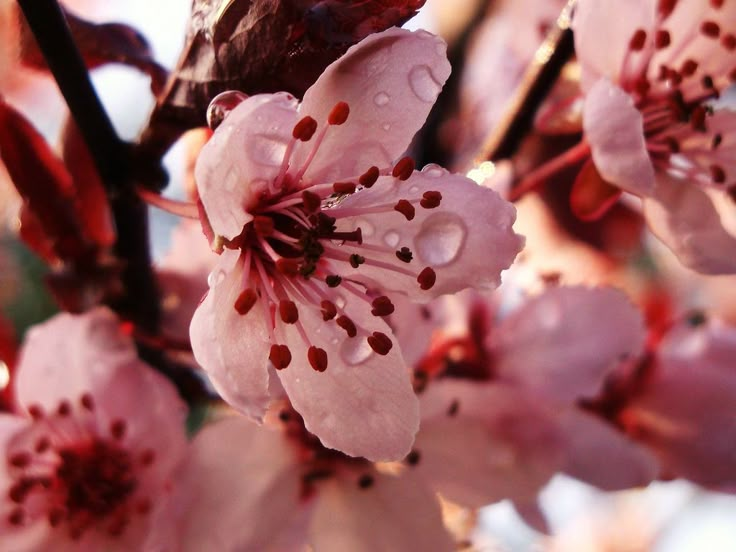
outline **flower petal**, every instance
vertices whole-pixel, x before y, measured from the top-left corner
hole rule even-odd
[[[303,417],[306,428],[320,439],[324,446],[342,451],[352,456],[360,456],[373,460],[396,460],[404,457],[409,451],[418,427],[419,418],[418,403],[411,386],[408,373],[396,343],[386,355],[379,355],[368,345],[367,338],[374,331],[380,331],[391,338],[391,332],[386,324],[349,302],[345,307],[345,313],[357,327],[357,336],[350,337],[333,321],[324,322],[318,309],[303,303],[298,305],[299,319],[310,341],[309,346],[304,340],[296,324],[285,324],[281,327],[292,356],[291,365],[277,372],[293,406]],[[312,368],[308,359],[308,346],[319,347],[327,353],[327,367],[323,373]]]
[[[372,166],[386,167],[406,150],[415,133],[421,128],[451,69],[445,53],[446,45],[441,39],[425,31],[412,32],[402,29],[394,28],[383,32],[370,35],[329,66],[305,95],[300,110],[300,115],[310,115],[322,126],[333,107],[339,102],[346,102],[350,109],[349,117],[344,124],[330,128],[317,156],[304,176],[310,182],[324,182],[358,176]],[[295,160],[302,161],[310,148],[301,146],[295,154]]]
[[[604,180],[636,195],[649,195],[654,188],[654,170],[646,148],[642,115],[634,105],[633,100],[627,93],[607,79],[599,79],[586,94],[583,111],[583,125],[585,136],[591,147],[592,157],[598,171]]]
[[[242,290],[243,269],[238,259],[239,252],[224,251],[210,278],[213,286],[193,316],[190,331],[192,350],[196,360],[207,372],[212,384],[225,401],[238,410],[256,420],[261,420],[269,402],[269,385],[268,358],[270,345],[266,318],[259,302],[245,315],[240,315],[233,307]]]
[[[391,177],[381,177],[372,188],[353,194],[340,203],[335,212],[349,214],[354,210],[377,211],[380,205],[386,208],[366,215],[338,216],[338,230],[362,228],[364,243],[386,251],[361,251],[359,246],[344,245],[346,251],[361,253],[369,258],[393,265],[400,270],[411,270],[415,275],[395,274],[366,262],[348,276],[377,288],[405,292],[411,299],[426,301],[438,295],[455,292],[468,287],[498,287],[501,271],[508,268],[523,245],[523,238],[513,232],[512,226],[517,216],[514,207],[493,191],[478,185],[464,176],[450,173],[435,165],[428,165],[420,172],[415,171],[405,182]],[[436,274],[436,282],[430,290],[422,291],[415,277],[426,267],[432,267]],[[393,208],[401,198],[415,203],[415,215],[410,221]],[[439,206],[429,209],[421,207],[419,203],[425,193],[430,191],[442,194]],[[400,262],[395,252],[403,247],[408,247],[414,256],[410,263]]]
[[[455,545],[443,525],[439,504],[433,493],[422,485],[421,481],[409,472],[398,477],[372,472],[373,484],[367,488],[361,488],[354,479],[346,477],[326,482],[320,489],[310,530],[310,542],[315,550],[322,552],[372,552],[378,550],[386,552],[403,552],[409,550],[429,550],[438,552],[456,550]]]
[[[256,95],[246,99],[230,112],[201,151],[195,167],[195,177],[199,194],[214,232],[231,240],[241,233],[244,225],[253,218],[252,211],[262,194],[271,184],[278,174],[298,116],[296,98],[286,93]]]
[[[583,397],[592,397],[599,391],[607,375],[624,356],[637,354],[644,345],[645,332],[642,316],[623,293],[613,288],[558,287],[550,289],[527,302],[503,321],[489,339],[489,346],[496,361],[495,369],[500,378],[525,387],[555,401],[571,401]]]

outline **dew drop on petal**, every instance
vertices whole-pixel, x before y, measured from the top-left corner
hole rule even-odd
[[[421,172],[425,175],[432,178],[437,178],[442,176],[448,172],[440,166],[436,164],[428,164],[423,168]]]
[[[360,218],[355,221],[355,226],[360,228],[363,236],[368,237],[372,236],[375,232],[375,227],[373,223],[368,220],[364,218]]]
[[[398,233],[394,231],[389,231],[385,233],[383,238],[385,243],[390,247],[395,248],[399,243],[400,237]]]
[[[390,96],[385,92],[382,91],[375,94],[373,100],[376,106],[382,107],[388,104],[390,100]]]
[[[337,296],[334,302],[337,307],[337,308],[342,309],[345,307],[346,303],[345,299],[341,296]]]
[[[385,131],[389,131],[391,129],[391,125],[388,123],[384,123],[382,126],[383,130]]]
[[[409,188],[409,192],[412,194],[416,194],[419,190],[419,187],[415,185],[414,185]]]
[[[453,213],[437,213],[427,218],[423,223],[422,228],[415,238],[415,249],[421,261],[431,266],[436,267],[447,265],[455,259],[463,246],[467,231],[465,224],[459,216]]]
[[[214,270],[208,275],[207,282],[210,288],[220,283],[224,280],[225,276],[225,271],[219,268]]]
[[[207,124],[211,130],[215,130],[225,119],[229,113],[243,101],[249,97],[242,92],[233,90],[234,91],[226,91],[219,94],[211,101],[208,107],[206,115]]]
[[[367,361],[373,354],[373,351],[366,339],[345,339],[340,349],[340,356],[346,364],[353,366],[361,364]]]
[[[412,90],[417,97],[424,102],[433,103],[436,99],[441,89],[441,85],[434,77],[428,65],[419,65],[410,70],[409,76],[409,83]]]
[[[277,167],[281,165],[286,149],[288,144],[284,136],[272,134],[257,134],[252,136],[246,145],[246,152],[253,162],[264,166]]]

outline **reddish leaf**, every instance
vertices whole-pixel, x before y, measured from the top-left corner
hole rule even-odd
[[[578,218],[585,221],[591,221],[599,219],[615,204],[622,193],[621,189],[610,184],[603,179],[597,170],[592,160],[588,160],[579,172],[571,191],[570,198],[571,209]]]
[[[43,231],[43,235],[50,240],[51,246],[56,256],[64,261],[78,259],[88,254],[91,245],[85,238],[81,227],[78,222],[74,204],[74,189],[71,177],[62,163],[54,154],[44,139],[22,115],[11,107],[0,98],[0,155],[16,188],[33,214]]]
[[[205,125],[206,108],[214,96],[225,90],[240,90],[249,94],[266,92],[287,91],[300,98],[327,65],[343,54],[348,47],[371,33],[401,24],[413,16],[426,0],[366,0],[360,1],[338,0],[195,0],[185,47],[175,70],[143,136],[142,148],[154,157],[160,157],[185,130]]]

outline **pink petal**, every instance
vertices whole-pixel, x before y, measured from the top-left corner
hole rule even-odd
[[[636,108],[631,97],[608,79],[600,79],[591,87],[586,96],[583,111],[583,124],[585,136],[591,147],[592,157],[598,171],[604,180],[636,195],[649,195],[654,187],[654,170],[646,148],[642,115]]]
[[[297,121],[297,101],[288,93],[254,95],[241,103],[226,117],[200,153],[194,170],[199,194],[215,234],[231,239],[240,234],[244,225],[252,219],[252,210],[262,194],[278,175],[287,145],[292,138],[292,130]]]
[[[736,238],[724,226],[719,213],[716,209],[712,200],[697,184],[658,174],[657,187],[652,198],[644,202],[646,219],[652,232],[670,248],[684,265],[698,272],[706,274],[729,274],[736,273]]]
[[[357,335],[351,338],[333,321],[325,322],[316,306],[298,303],[299,321],[308,333],[309,345],[305,342],[296,325],[288,324],[280,325],[292,357],[291,365],[277,372],[293,406],[302,415],[307,430],[317,435],[324,446],[336,449],[352,456],[361,456],[374,461],[401,459],[408,453],[417,430],[419,421],[418,403],[411,386],[408,372],[396,342],[386,356],[379,355],[368,346],[367,337],[374,331],[380,331],[389,337],[393,336],[387,325],[351,301],[346,304],[344,311],[357,327]],[[325,372],[316,372],[309,363],[307,350],[310,345],[323,349],[327,353],[328,363]]]
[[[221,550],[264,550],[279,533],[288,529],[290,519],[302,508],[299,495],[301,478],[296,449],[287,440],[283,433],[267,426],[259,426],[241,417],[231,417],[209,425],[199,432],[193,442],[188,460],[176,482],[183,492],[177,499],[181,515],[180,536],[182,551]]]
[[[220,257],[218,264],[210,278],[212,286],[207,296],[197,309],[191,322],[190,333],[192,349],[196,360],[207,372],[212,384],[225,401],[246,415],[261,421],[270,400],[268,362],[270,343],[266,319],[261,304],[257,303],[246,315],[241,315],[235,310],[234,305],[242,290],[243,271],[238,252],[226,251]]]
[[[454,380],[433,381],[421,396],[422,424],[414,448],[421,456],[415,468],[433,488],[451,500],[464,506],[473,508],[508,498],[524,503],[535,499],[538,491],[562,466],[564,449],[562,437],[552,417],[531,398],[506,385]]]
[[[300,109],[300,115],[311,115],[321,127],[337,102],[347,102],[351,111],[346,123],[330,128],[317,156],[305,175],[307,181],[322,182],[342,179],[362,174],[371,166],[386,167],[407,149],[412,138],[425,122],[427,116],[451,70],[446,54],[446,45],[441,39],[424,31],[410,32],[403,29],[394,28],[369,36],[348,50],[346,54],[330,65],[306,93]],[[295,153],[296,166],[305,157],[309,147],[302,147]]]
[[[376,206],[386,206],[380,212],[338,218],[338,228],[342,230],[362,229],[364,243],[383,248],[385,252],[359,251],[360,247],[355,247],[355,251],[403,270],[411,270],[415,275],[392,274],[383,268],[362,265],[349,276],[379,288],[404,292],[412,299],[425,301],[438,295],[455,292],[468,287],[497,287],[500,283],[500,272],[509,267],[524,244],[522,237],[514,233],[512,228],[516,215],[515,208],[492,190],[480,186],[464,176],[450,173],[435,165],[428,165],[420,172],[416,172],[405,182],[389,177],[381,177],[372,188],[358,192],[345,199],[335,211],[348,214],[353,210],[370,209]],[[430,290],[422,291],[416,281],[416,274],[429,265],[436,272],[436,282]],[[439,207],[431,209],[421,208],[419,201],[427,191],[439,191],[442,197]],[[401,199],[416,201],[414,218],[410,221],[392,207]],[[396,250],[406,246],[413,252],[413,260],[408,264],[396,258]]]
[[[583,397],[592,397],[598,393],[606,377],[617,365],[622,357],[636,354],[643,348],[645,333],[642,316],[623,293],[613,288],[558,287],[550,289],[530,300],[506,318],[489,337],[489,346],[496,361],[495,369],[500,378],[517,384],[555,401],[571,401]]]
[[[622,433],[614,429],[612,425],[576,408],[569,408],[562,412],[558,418],[568,438],[568,458],[563,471],[569,475],[606,491],[613,491],[645,486],[657,477],[659,470],[657,460],[648,450],[636,444]]]
[[[367,488],[361,488],[355,479],[347,477],[329,481],[321,486],[310,530],[310,542],[314,549],[323,552],[373,552],[379,550],[383,552],[402,552],[410,550],[449,551],[456,549],[454,543],[444,528],[438,501],[433,493],[422,485],[422,481],[409,472],[396,477],[372,472],[373,484]]]

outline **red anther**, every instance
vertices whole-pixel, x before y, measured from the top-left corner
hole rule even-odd
[[[395,308],[390,299],[386,296],[379,296],[372,301],[372,309],[371,313],[375,316],[387,316],[393,313]]]
[[[313,136],[316,131],[318,125],[316,120],[310,116],[305,116],[295,125],[292,134],[293,138],[300,140],[304,142],[309,141]]]
[[[448,417],[452,417],[456,416],[459,410],[459,401],[458,399],[454,399],[450,404],[447,410],[447,413]]]
[[[328,117],[328,123],[331,125],[342,125],[347,120],[350,111],[349,106],[346,102],[341,101],[336,104],[332,109]]]
[[[274,222],[271,217],[259,215],[254,217],[253,221],[253,225],[256,232],[261,236],[266,237],[272,235],[274,231]]]
[[[24,511],[20,508],[16,508],[9,514],[7,519],[9,524],[15,526],[19,526],[23,524],[25,516]]]
[[[297,322],[299,317],[298,310],[296,305],[293,301],[284,299],[279,301],[279,313],[282,321],[287,324],[293,324]]]
[[[412,449],[405,459],[406,463],[411,466],[414,466],[418,464],[421,458],[421,455],[419,451],[415,449]]]
[[[48,521],[51,527],[57,527],[63,520],[65,516],[65,511],[61,508],[55,507],[50,510],[48,517]]]
[[[374,477],[369,474],[364,474],[359,478],[358,483],[359,488],[363,489],[367,489],[374,485]]]
[[[415,209],[413,205],[409,201],[405,199],[400,199],[394,207],[394,210],[404,215],[407,221],[411,221],[415,216]]]
[[[31,461],[31,455],[27,452],[18,452],[9,457],[9,462],[11,466],[18,468],[23,468],[29,465]]]
[[[736,83],[736,67],[734,67],[729,74],[729,77],[731,81]]]
[[[256,291],[251,288],[247,288],[241,292],[235,302],[234,307],[238,314],[242,315],[246,315],[257,302],[258,298]]]
[[[280,273],[287,276],[297,276],[299,273],[299,261],[296,259],[286,258],[282,258],[277,260],[275,264],[277,270]]]
[[[351,338],[357,336],[357,329],[355,325],[351,319],[344,315],[340,315],[336,320],[336,324],[340,327],[346,331],[347,335]]]
[[[717,39],[720,35],[720,27],[716,22],[712,21],[704,21],[701,25],[700,30],[701,34],[710,38]]]
[[[428,209],[432,209],[437,207],[441,204],[442,197],[441,193],[437,191],[428,191],[424,193],[422,199],[420,200],[420,204],[423,208]]]
[[[377,180],[380,174],[378,167],[372,165],[365,173],[359,177],[359,182],[363,187],[368,188],[372,187]]]
[[[352,268],[356,269],[361,265],[365,263],[365,258],[362,256],[358,254],[351,254],[349,258],[349,264],[350,264]]]
[[[730,51],[736,50],[736,36],[730,33],[724,35],[721,39],[721,43],[724,48]]]
[[[724,170],[721,166],[717,165],[711,165],[709,168],[712,179],[714,183],[723,184],[726,180],[726,174]]]
[[[367,341],[370,347],[378,354],[383,356],[387,355],[392,348],[393,345],[391,339],[385,334],[381,332],[373,332],[372,336],[368,336]]]
[[[642,29],[637,29],[631,38],[629,45],[629,49],[633,51],[640,51],[644,48],[646,41],[647,33]]]
[[[698,65],[696,61],[691,59],[687,59],[682,65],[680,71],[683,76],[687,77],[693,75],[697,71]]]
[[[335,193],[342,194],[351,194],[355,192],[357,187],[356,183],[348,182],[335,182],[333,185],[333,189]]]
[[[656,32],[655,38],[655,46],[657,49],[661,49],[665,48],[669,46],[671,42],[671,38],[669,33],[666,29],[661,29]]]
[[[715,9],[720,9],[724,4],[724,0],[710,0],[710,2],[711,6]]]
[[[152,465],[155,459],[155,452],[151,449],[147,449],[143,451],[140,457],[140,463],[145,467]]]
[[[650,83],[647,79],[642,77],[637,79],[634,83],[634,89],[637,94],[642,97],[645,97],[648,93],[651,87]]]
[[[325,278],[325,282],[329,288],[335,288],[339,286],[342,280],[341,276],[335,275],[329,275]]]
[[[312,192],[306,190],[302,192],[302,201],[305,209],[307,213],[314,213],[320,208],[321,204],[321,200],[320,196]]]
[[[678,0],[660,0],[658,4],[657,10],[663,19],[664,18],[668,17],[672,12],[676,6]]]
[[[44,412],[41,406],[37,404],[33,404],[28,407],[28,412],[31,417],[36,421],[42,419],[44,416]]]
[[[90,393],[84,393],[80,398],[80,403],[83,408],[89,411],[93,411],[95,406],[94,399]]]
[[[690,122],[692,128],[697,131],[706,131],[705,119],[707,113],[704,107],[700,106],[696,106],[691,113]]]
[[[127,427],[125,421],[120,419],[118,419],[113,421],[110,425],[110,433],[114,439],[118,440],[122,440],[126,432]]]
[[[307,354],[309,363],[315,371],[322,372],[326,370],[328,363],[328,359],[327,354],[325,350],[315,346],[310,346]]]
[[[672,137],[673,136],[669,136],[665,138],[665,141],[667,145],[669,150],[673,153],[677,153],[680,151],[680,147],[679,143],[676,138]]]
[[[707,75],[703,75],[701,83],[704,89],[715,89],[715,85],[711,76]]]
[[[415,164],[413,160],[409,157],[404,157],[397,162],[392,171],[392,176],[399,179],[403,181],[407,180],[412,174],[415,168]]]
[[[413,257],[412,251],[407,247],[402,247],[401,249],[396,251],[397,258],[403,262],[408,263],[412,261]]]
[[[321,304],[321,310],[324,321],[328,321],[333,319],[337,314],[337,310],[335,304],[328,300],[322,300],[320,306]]]
[[[270,349],[269,358],[275,369],[280,370],[287,368],[293,358],[287,345],[273,344]]]
[[[49,437],[43,436],[37,440],[34,449],[37,454],[42,454],[51,448],[51,442]]]
[[[722,142],[723,136],[722,138],[722,134],[719,133],[714,135],[712,140],[711,147],[714,150],[718,148]]]
[[[71,412],[71,405],[68,400],[61,400],[57,408],[57,414],[63,417],[68,416]]]
[[[431,289],[434,285],[436,281],[436,274],[431,267],[425,267],[420,273],[417,278],[417,282],[418,282],[422,290],[427,290]]]
[[[139,501],[135,506],[136,512],[141,515],[146,515],[151,511],[152,505],[150,499],[144,498]]]

